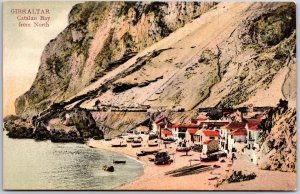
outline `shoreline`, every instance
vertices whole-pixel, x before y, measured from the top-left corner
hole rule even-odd
[[[110,145],[114,141],[104,141],[92,140],[86,143],[92,146],[96,149],[101,149],[114,152],[125,155],[130,158],[142,163],[144,168],[143,174],[132,181],[115,188],[112,190],[214,190],[216,189],[215,185],[217,184],[219,180],[223,178],[222,175],[226,174],[227,166],[229,160],[225,159],[226,163],[222,163],[218,161],[214,162],[202,162],[202,164],[213,165],[219,165],[222,167],[213,170],[187,176],[177,177],[173,177],[165,175],[165,172],[179,168],[185,166],[189,166],[190,164],[189,160],[197,158],[201,155],[199,153],[191,151],[188,154],[192,156],[181,156],[186,154],[183,152],[174,152],[175,144],[169,144],[167,149],[170,154],[175,154],[170,157],[175,160],[172,164],[168,165],[160,165],[158,166],[148,161],[149,156],[142,156],[137,159],[136,152],[143,150],[157,149],[166,150],[164,147],[158,147],[150,148],[146,147],[145,142],[143,142],[143,146],[139,148],[131,148],[130,143],[126,143],[128,147],[121,148],[111,147]],[[213,178],[217,176],[219,179],[212,180],[208,180],[209,178]],[[199,184],[199,179],[202,179],[201,184]],[[200,162],[192,162],[192,164],[196,164]],[[182,184],[186,182],[190,184]]]
[[[238,159],[232,164],[230,160],[226,158],[221,158],[226,161],[222,164],[220,161],[212,162],[201,162],[201,164],[210,165],[218,165],[221,167],[216,169],[186,176],[176,177],[165,175],[165,172],[189,165],[189,159],[194,159],[201,154],[193,151],[188,152],[190,156],[183,156],[185,152],[174,152],[175,144],[168,144],[167,150],[164,147],[158,147],[150,148],[146,146],[146,142],[142,142],[142,147],[138,148],[131,148],[130,143],[127,143],[127,147],[111,147],[111,144],[117,140],[107,141],[92,140],[86,143],[87,145],[91,145],[96,149],[100,149],[117,153],[122,154],[143,164],[143,174],[130,182],[125,183],[113,189],[114,190],[164,190],[175,191],[173,190],[199,191],[203,190],[210,191],[214,190],[217,191],[234,191],[245,190],[260,191],[258,190],[271,191],[281,190],[288,191],[292,191],[296,189],[296,173],[274,171],[260,170],[243,155],[239,155]],[[168,151],[172,159],[174,158],[174,162],[169,165],[165,165],[157,166],[148,160],[149,156],[136,157],[136,152],[143,150],[149,150],[151,149],[160,149],[166,151]],[[255,172],[257,175],[256,179],[235,183],[224,183],[220,184],[225,177],[231,174],[234,171],[241,170],[245,173]],[[267,177],[274,177],[274,179],[270,179]],[[194,162],[191,164],[195,164],[198,162]]]
[[[168,175],[165,175],[165,172],[177,169],[184,166],[189,166],[189,159],[194,159],[200,155],[200,153],[192,151],[189,152],[189,156],[184,156],[185,152],[176,152],[174,143],[168,144],[166,149],[164,146],[147,148],[147,141],[143,141],[142,147],[136,148],[131,148],[130,143],[127,143],[127,147],[111,147],[111,144],[124,139],[115,139],[111,141],[97,140],[91,139],[84,144],[85,145],[96,150],[101,150],[120,154],[127,158],[131,159],[143,165],[143,169],[140,174],[134,178],[108,190],[167,190],[171,191],[175,190],[192,191],[242,191],[246,190],[251,191],[295,191],[297,188],[297,174],[294,172],[287,172],[263,170],[258,169],[245,155],[237,154],[237,159],[232,163],[228,158],[221,158],[225,160],[223,164],[219,161],[213,162],[201,162],[201,164],[208,165],[219,165],[220,168],[196,174],[178,177],[172,177]],[[163,165],[157,166],[148,160],[149,156],[136,157],[136,152],[143,150],[152,150],[154,149],[159,149],[163,151],[168,151],[174,162],[169,165]],[[223,182],[221,185],[220,183],[226,176],[231,175],[233,171],[242,171],[244,175],[254,172],[257,176],[254,180],[233,183],[229,183]],[[200,162],[191,162],[195,164]]]

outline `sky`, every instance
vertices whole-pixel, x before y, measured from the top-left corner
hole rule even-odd
[[[35,2],[23,1],[21,2],[4,2],[3,7],[3,115],[15,114],[15,110],[14,105],[15,99],[27,91],[31,86],[37,73],[40,63],[40,59],[42,52],[49,41],[57,36],[68,24],[68,14],[73,5],[80,2],[69,1],[61,2],[41,2],[43,1]],[[12,9],[48,9],[50,14],[44,15],[51,18],[48,23],[50,27],[32,27],[19,27],[19,21],[24,22],[24,20],[17,20],[18,16],[35,16],[39,17],[42,15],[14,14],[12,13]],[[27,23],[33,24],[33,21],[27,21]]]

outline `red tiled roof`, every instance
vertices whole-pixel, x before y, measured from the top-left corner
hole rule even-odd
[[[223,126],[229,123],[230,122],[225,121],[219,122],[211,122],[205,121],[207,122],[201,122],[201,124],[207,124],[208,126],[212,126],[219,127]]]
[[[247,135],[247,131],[243,129],[239,129],[234,131],[230,133],[229,134],[229,135],[236,136],[246,136]]]
[[[170,125],[166,126],[169,128],[198,128],[201,126],[196,124],[191,123],[193,124],[180,124]]]
[[[156,124],[160,126],[165,126],[165,123],[164,122],[160,122]]]
[[[197,120],[202,121],[206,121],[208,119],[205,117],[201,116],[197,118],[199,119]]]
[[[188,133],[192,135],[194,135],[198,130],[199,129],[193,128],[188,128]]]
[[[248,119],[246,120],[249,130],[258,130],[259,129],[259,125],[261,121],[261,119]]]
[[[172,134],[169,130],[165,129],[163,129],[162,132],[162,134],[168,135],[172,135]]]
[[[229,123],[226,127],[226,129],[233,130],[241,129],[245,129],[246,123],[247,122],[233,122]]]
[[[219,137],[220,135],[218,131],[210,130],[202,130],[203,134],[208,137]]]

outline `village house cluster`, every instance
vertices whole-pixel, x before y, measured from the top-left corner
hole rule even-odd
[[[260,125],[261,121],[265,118],[266,112],[270,107],[250,107],[252,108],[228,109],[222,109],[220,118],[216,120],[210,118],[208,110],[199,113],[197,117],[190,119],[190,121],[186,123],[180,123],[176,124],[170,123],[167,117],[161,116],[152,121],[150,133],[155,134],[161,139],[166,140],[174,140],[178,142],[182,141],[186,142],[186,146],[199,149],[202,155],[212,154],[220,151],[231,155],[234,152],[239,152],[247,155],[249,159],[255,164],[257,164],[257,152],[259,148],[259,133],[261,129]]]

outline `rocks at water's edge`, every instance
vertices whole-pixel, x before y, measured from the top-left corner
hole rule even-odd
[[[110,172],[114,172],[114,168],[115,167],[111,166],[104,165],[103,168],[103,170]]]
[[[51,139],[52,142],[74,142],[81,143],[88,138],[103,139],[103,133],[96,124],[90,112],[84,109],[74,109],[70,110],[62,110],[57,114],[53,114],[49,117],[41,119],[33,119],[32,121],[16,117],[9,116],[4,119],[4,129],[9,132],[6,134],[11,138],[30,138],[38,140],[44,140]]]

